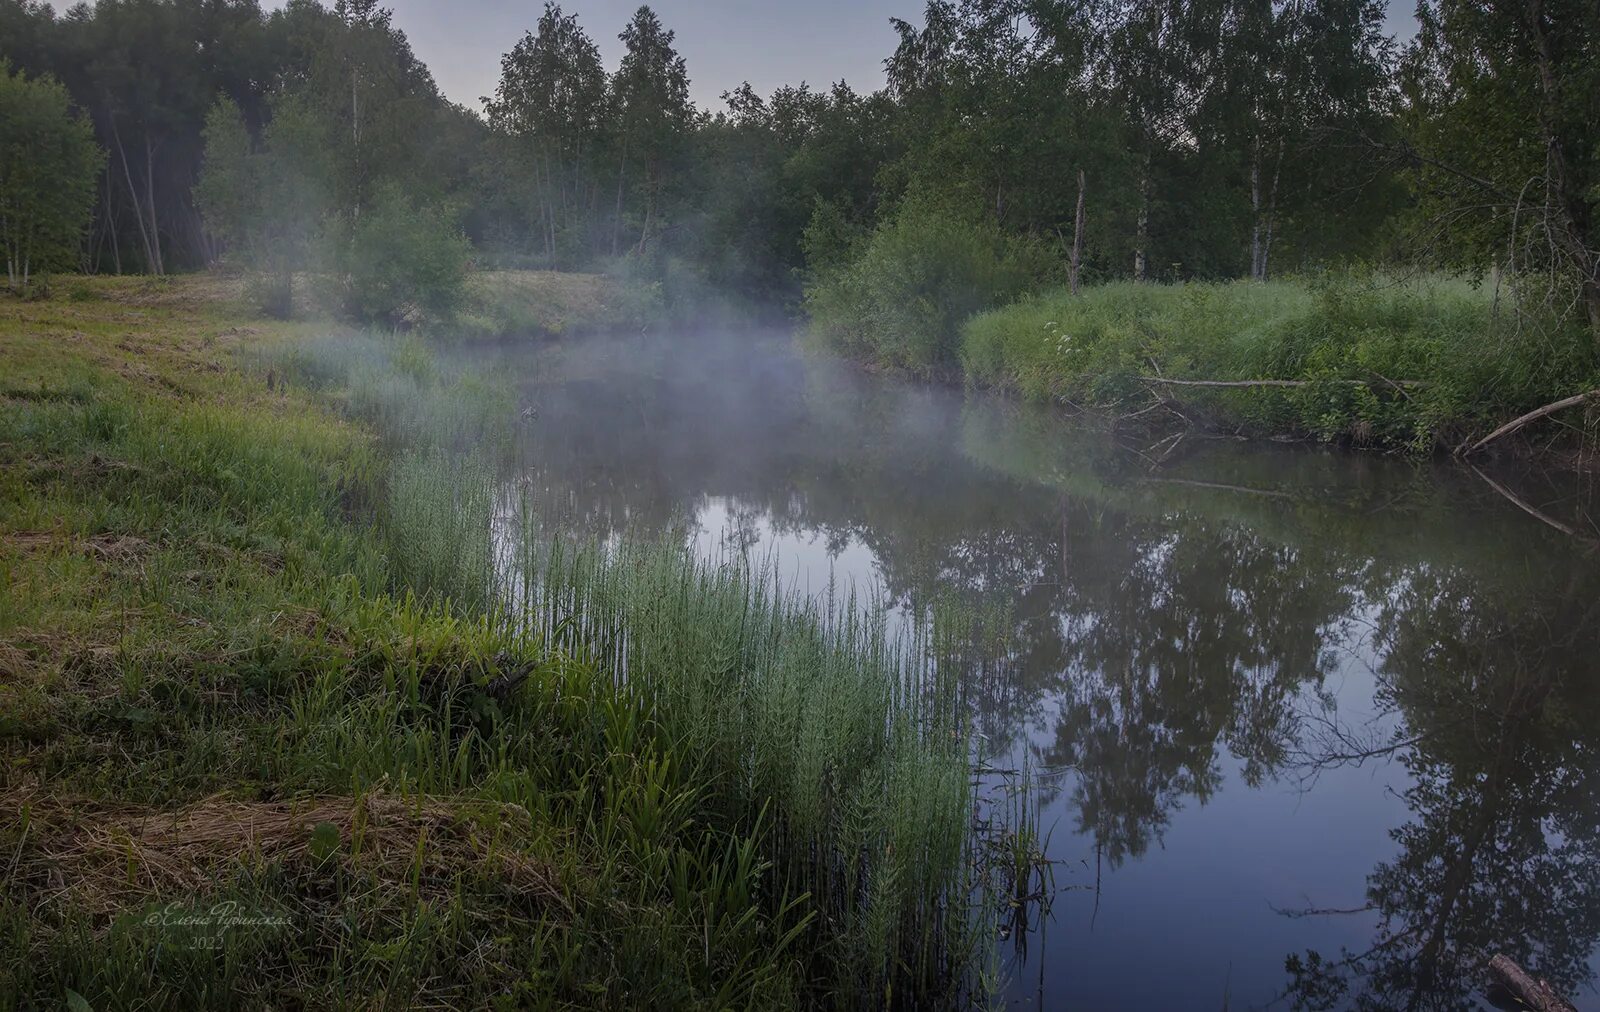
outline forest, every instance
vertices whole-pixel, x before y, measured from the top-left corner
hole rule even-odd
[[[618,25],[549,1],[498,47],[498,84],[475,104],[450,101],[381,0],[0,0],[0,910],[0,1008],[851,1008],[1126,1007],[1463,1008],[1507,965],[1541,996],[1594,994],[1600,921],[1593,454],[1600,421],[1600,6],[1592,0],[1418,0],[1414,30],[1395,38],[1384,0],[932,0],[892,22],[881,84],[802,80],[697,104],[676,27],[647,5]]]
[[[623,57],[605,67],[590,26],[552,2],[502,57],[499,84],[478,110],[447,102],[377,0],[297,1],[267,12],[250,0],[118,0],[57,12],[41,0],[0,4],[0,53],[15,80],[59,81],[105,157],[69,170],[83,216],[32,268],[160,275],[223,265],[257,275],[257,298],[280,315],[292,312],[292,275],[313,271],[323,299],[352,317],[390,322],[458,309],[468,269],[584,270],[656,285],[667,305],[807,318],[814,334],[845,353],[927,375],[957,375],[1074,405],[1123,406],[1156,366],[1216,381],[1340,379],[1294,397],[1252,396],[1250,409],[1190,390],[1214,416],[1350,441],[1427,447],[1585,387],[1600,336],[1599,155],[1591,142],[1600,78],[1595,11],[1576,0],[1511,4],[1422,3],[1413,39],[1389,38],[1378,0],[1088,0],[933,0],[918,24],[894,20],[899,45],[884,57],[887,86],[865,94],[844,81],[727,91],[718,110],[694,106],[673,31],[647,6],[620,29]],[[1167,296],[1069,298],[1114,282],[1180,284],[1201,295],[1239,279],[1280,279],[1231,338],[1197,349],[1120,338],[1128,330],[1164,335],[1175,325]],[[1438,381],[1420,412],[1392,404],[1393,384]],[[1070,313],[1080,321],[1074,354],[1034,324]],[[973,316],[1021,301],[1023,308],[971,328]],[[1495,369],[1472,371],[1473,350],[1488,351]]]

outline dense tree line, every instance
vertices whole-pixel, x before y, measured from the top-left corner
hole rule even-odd
[[[208,140],[295,171],[254,173],[297,191],[256,198],[315,210],[309,230],[353,250],[363,211],[385,202],[460,224],[482,262],[573,269],[618,264],[768,298],[796,295],[802,278],[859,261],[875,230],[913,209],[1047,253],[1050,275],[1065,280],[1257,277],[1358,256],[1545,276],[1546,292],[1584,306],[1600,328],[1600,255],[1594,235],[1600,163],[1586,132],[1600,117],[1600,30],[1592,4],[1563,0],[1471,4],[1424,0],[1417,39],[1403,48],[1382,32],[1382,0],[930,0],[919,25],[895,21],[900,43],[886,58],[887,87],[872,94],[800,84],[763,96],[742,85],[714,112],[695,107],[673,32],[646,6],[620,29],[623,57],[608,68],[588,27],[553,2],[503,57],[501,82],[480,113],[446,102],[400,32],[373,0],[296,0],[268,13],[254,0],[103,0],[58,14],[41,0],[0,0],[0,56],[31,77],[52,76],[65,85],[107,155],[79,262],[86,271],[163,271],[196,268],[263,241],[292,260],[293,238],[243,234],[242,211],[202,184]]]

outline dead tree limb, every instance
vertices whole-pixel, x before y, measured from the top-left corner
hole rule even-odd
[[[1186,479],[1146,477],[1137,480],[1146,483],[1166,484],[1236,492],[1291,501],[1297,501],[1299,497],[1287,493],[1271,490],[1228,484]]]
[[[1497,954],[1490,959],[1489,970],[1492,979],[1524,1007],[1535,1012],[1578,1012],[1577,1008],[1562,996],[1544,979],[1531,976],[1504,954]]]
[[[1352,379],[1293,380],[1279,379],[1239,380],[1235,381],[1170,379],[1161,377],[1141,376],[1140,380],[1147,383],[1171,386],[1229,388],[1271,387],[1296,388],[1332,383],[1346,385],[1370,386],[1374,384],[1366,380]],[[1426,381],[1402,380],[1397,381],[1381,378],[1384,383],[1397,388],[1417,388],[1429,386]]]
[[[1501,426],[1486,436],[1469,446],[1464,443],[1456,450],[1457,456],[1468,456],[1477,452],[1493,442],[1515,432],[1528,424],[1539,419],[1569,408],[1578,406],[1600,396],[1600,390],[1593,390],[1556,401],[1526,413]]]

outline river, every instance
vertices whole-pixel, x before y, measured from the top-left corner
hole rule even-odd
[[[1546,976],[1582,1006],[1594,1004],[1600,890],[1600,559],[1586,543],[1529,514],[1469,468],[1306,447],[1189,436],[1163,444],[986,395],[912,384],[801,356],[780,333],[570,340],[498,350],[492,367],[519,382],[525,471],[515,479],[566,525],[593,532],[687,530],[699,552],[743,551],[772,561],[798,587],[877,586],[888,608],[913,611],[940,594],[960,597],[981,617],[966,689],[992,765],[1033,771],[1056,889],[1049,911],[1003,942],[1011,1008],[1479,1007],[1488,957],[1500,951]],[[1573,476],[1490,475],[1558,522],[1586,532],[1590,489]]]

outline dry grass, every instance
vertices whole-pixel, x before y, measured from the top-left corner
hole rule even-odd
[[[0,548],[26,553],[59,550],[79,551],[107,562],[124,563],[135,560],[150,549],[150,541],[133,535],[107,533],[78,538],[62,532],[36,531],[18,531],[9,533],[0,533]]]
[[[531,816],[517,805],[429,798],[408,799],[376,790],[358,797],[316,797],[280,802],[249,802],[220,796],[172,809],[99,801],[31,787],[0,792],[0,812],[14,813],[21,830],[10,861],[9,889],[37,905],[64,904],[72,909],[106,915],[141,902],[211,891],[240,871],[276,866],[300,878],[328,874],[333,863],[398,886],[414,880],[423,895],[449,896],[458,877],[470,874],[492,878],[509,892],[571,913],[571,904],[552,865],[527,853],[525,844],[536,837]]]

